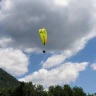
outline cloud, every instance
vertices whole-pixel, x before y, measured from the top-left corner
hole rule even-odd
[[[3,0],[1,3],[1,11],[0,15],[3,17],[0,20],[0,26],[1,30],[0,30],[3,34],[4,31],[4,36],[8,36],[13,39],[14,43],[13,42],[10,46],[15,48],[26,49],[32,48],[32,49],[36,48],[39,50],[43,48],[42,44],[41,44],[38,32],[38,29],[44,27],[47,29],[48,33],[48,42],[46,46],[44,47],[47,51],[48,52],[52,51],[54,52],[58,52],[70,49],[73,47],[75,41],[77,41],[85,37],[93,31],[95,27],[94,27],[96,23],[96,17],[94,16],[95,12],[93,11],[94,7],[93,4],[94,6],[95,1],[89,0],[80,1],[78,0],[63,0],[65,1],[59,0],[47,0],[49,1],[41,0],[43,1],[33,0],[30,1],[26,0]],[[62,6],[60,2],[64,2]],[[58,4],[55,2],[59,2]],[[34,50],[35,52],[38,50]],[[58,5],[59,3],[59,7]],[[67,7],[66,5],[67,3]]]
[[[91,65],[89,66],[94,70],[96,70],[96,64],[95,63]]]
[[[44,49],[48,52],[53,52],[53,55],[43,62],[42,67],[45,68],[49,68],[63,63],[66,58],[69,58],[74,55],[79,51],[84,48],[86,43],[92,38],[96,36],[95,28],[96,24],[96,12],[95,8],[96,1],[94,0],[63,0],[40,0],[42,1],[34,0],[2,0],[0,3],[1,7],[0,12],[0,36],[1,40],[0,41],[1,47],[8,47],[8,53],[6,50],[5,52],[3,48],[1,50],[1,58],[4,58],[0,61],[2,62],[0,65],[10,72],[15,75],[21,75],[27,72],[29,70],[27,69],[28,63],[28,56],[27,58],[25,54],[23,54],[21,50],[28,52],[43,52],[40,50]],[[60,70],[59,69],[63,68],[62,73],[66,73],[65,77],[64,77],[60,79],[61,81],[58,80],[55,82],[60,83],[63,79],[66,82],[70,82],[75,80],[78,76],[79,72],[85,69],[86,65],[84,62],[84,66],[81,64],[72,65],[72,69],[73,73],[69,72],[66,68],[68,67],[71,71],[71,69],[67,66],[71,66],[71,62],[69,65],[67,64],[63,64],[62,67],[60,65],[58,68],[48,71],[45,69],[40,69],[39,71],[35,72],[31,75],[28,76],[29,80],[33,80],[35,82],[43,83],[46,85],[47,83],[52,84],[54,84],[54,79],[56,80],[56,75],[57,77],[59,72],[61,74]],[[48,41],[47,45],[43,47],[38,33],[38,29],[43,27],[46,28],[48,32]],[[49,82],[47,81],[43,81],[46,77],[46,74],[52,78],[49,78]],[[39,78],[40,77],[35,77],[36,74],[42,76]],[[44,77],[43,78],[42,71],[45,73]],[[67,76],[68,74],[70,78],[66,80]],[[7,67],[11,65],[14,67]],[[6,38],[11,38],[6,40],[5,41]],[[6,63],[8,64],[6,65],[2,65]],[[7,60],[9,62],[4,62]],[[41,78],[41,81],[38,80]],[[66,71],[63,70],[64,68]],[[9,48],[12,47],[12,49]],[[12,57],[11,59],[9,58]],[[56,60],[53,59],[55,58]],[[80,68],[77,67],[79,66]],[[32,76],[34,77],[29,77]]]
[[[21,78],[18,80],[27,82],[31,81],[36,84],[40,84],[44,85],[45,89],[46,88],[51,85],[55,85],[59,84],[61,85],[65,83],[69,83],[68,84],[72,82],[76,81],[76,80],[78,77],[80,72],[86,69],[86,68],[88,64],[88,62],[76,63],[69,62],[65,63],[60,66],[48,71],[49,70],[44,69],[40,69],[40,70],[33,73],[29,75],[24,78]]]
[[[28,58],[21,50],[17,50],[10,48],[5,48],[7,49],[2,48],[4,49],[0,48],[0,67],[4,69],[10,73],[11,74],[15,76],[20,76],[26,73],[27,71],[28,73],[28,67],[27,69],[28,65],[29,61],[28,62]]]
[[[76,53],[77,53],[85,47],[88,41],[96,35],[96,34],[94,31],[92,32],[88,35],[87,36],[80,39],[79,39],[73,43],[73,47],[68,50],[64,50],[61,54],[53,54],[52,56],[48,57],[46,61],[42,61],[42,67],[45,68],[49,68],[53,67],[57,65],[59,65],[64,62],[67,58],[69,58],[74,55],[76,55]]]
[[[68,6],[69,0],[54,0],[54,2],[56,5],[63,6]]]
[[[10,38],[2,37],[4,38],[0,38],[0,46],[1,48],[5,48],[9,46],[11,42],[12,44],[13,40]]]
[[[44,62],[42,62],[43,66],[43,68],[49,68],[57,65],[62,63],[64,60],[64,55],[60,54],[62,55],[52,55],[51,57],[47,58],[48,59]]]

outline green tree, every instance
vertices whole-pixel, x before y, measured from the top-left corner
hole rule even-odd
[[[44,90],[44,89],[42,85],[37,85],[36,90],[35,88],[36,94],[35,96],[47,96],[47,92],[45,91]]]
[[[25,95],[26,96],[35,96],[35,85],[32,84],[32,82],[28,82],[30,83],[26,83],[24,91]]]
[[[62,86],[56,85],[54,89],[54,96],[63,96],[63,90]]]
[[[76,87],[73,87],[74,96],[86,96],[86,94],[81,87],[74,86]]]
[[[54,86],[49,86],[48,92],[51,94],[54,94],[54,90],[55,90]]]
[[[67,84],[65,84],[63,88],[64,92],[63,93],[64,96],[74,96],[72,88]]]

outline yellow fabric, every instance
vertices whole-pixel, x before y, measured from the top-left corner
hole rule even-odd
[[[43,45],[46,45],[47,41],[47,32],[45,28],[41,28],[43,29],[39,29],[39,34]]]

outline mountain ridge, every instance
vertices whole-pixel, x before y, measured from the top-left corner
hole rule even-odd
[[[20,83],[17,79],[5,71],[1,68],[0,69],[0,88],[7,87],[9,87],[18,86]]]

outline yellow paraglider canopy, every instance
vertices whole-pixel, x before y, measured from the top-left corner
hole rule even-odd
[[[47,41],[47,32],[45,28],[41,28],[43,29],[39,29],[39,34],[43,45],[46,45]],[[44,51],[43,49],[43,53],[46,53],[45,49]]]
[[[41,28],[43,29],[39,29],[39,32],[41,40],[43,45],[46,45],[47,41],[47,32],[45,28]]]

